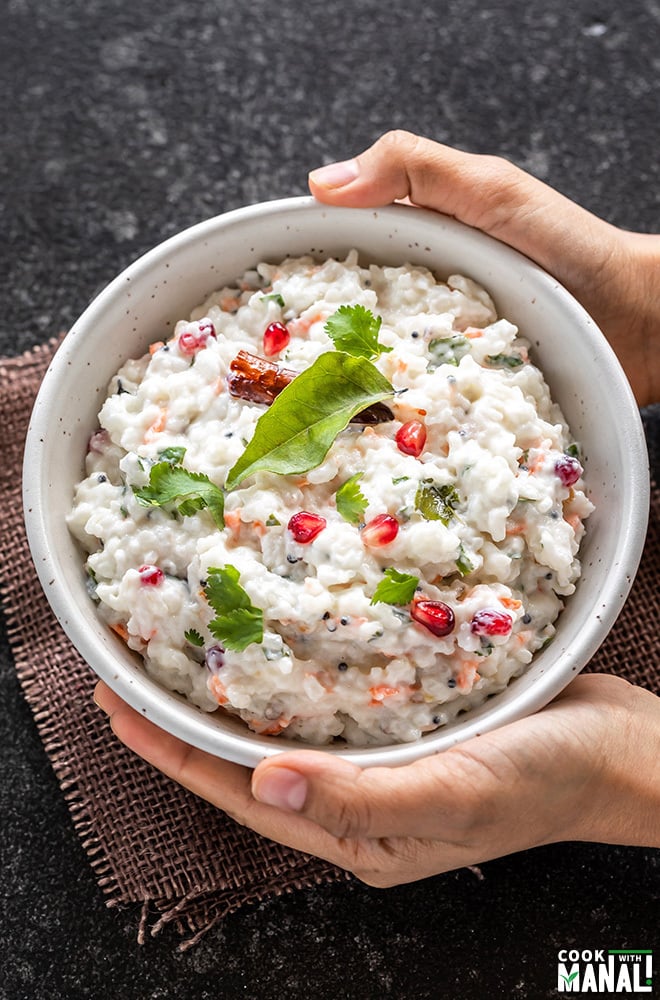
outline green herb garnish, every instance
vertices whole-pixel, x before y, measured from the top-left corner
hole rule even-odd
[[[200,633],[196,629],[192,628],[185,631],[184,634],[185,639],[192,645],[196,647],[204,647],[204,640]]]
[[[466,554],[463,544],[459,544],[459,554],[456,560],[456,567],[461,576],[466,576],[474,570],[475,566]]]
[[[248,476],[260,471],[274,472],[283,475],[304,473],[321,464],[335,439],[355,415],[368,406],[394,394],[393,386],[368,360],[338,351],[329,351],[320,355],[313,364],[289,383],[258,421],[252,438],[242,455],[227,474],[226,489],[234,489]]]
[[[177,511],[183,515],[190,515],[207,507],[219,529],[224,527],[224,494],[205,474],[191,472],[166,460],[151,466],[148,486],[133,490],[137,500],[144,506],[162,507],[177,501]]]
[[[343,519],[352,524],[357,525],[363,521],[368,501],[360,490],[359,483],[364,473],[360,472],[347,479],[337,491],[335,495],[337,510]]]
[[[261,643],[263,639],[263,611],[253,606],[247,593],[239,584],[239,571],[233,566],[228,564],[223,568],[209,568],[204,592],[209,603],[216,615],[208,627],[211,634],[223,644],[225,648],[239,652],[252,643]]]
[[[266,526],[280,526],[281,523],[274,514],[270,514],[265,522]]]
[[[285,302],[281,294],[277,293],[268,293],[260,296],[260,301],[265,302],[271,301],[275,301],[281,308],[285,308]]]
[[[384,603],[395,605],[405,605],[411,602],[420,579],[415,576],[397,571],[393,566],[384,570],[384,578],[378,585],[371,600],[371,604]]]
[[[580,449],[579,445],[575,442],[571,443],[565,450],[566,454],[580,461]]]
[[[524,364],[522,357],[516,354],[511,355],[501,354],[486,356],[485,361],[486,364],[492,367],[506,367],[512,369],[514,369]]]
[[[428,348],[431,359],[429,367],[432,369],[443,364],[458,366],[460,359],[470,352],[471,346],[468,339],[459,335],[455,335],[444,338],[440,338],[430,341]]]
[[[392,483],[395,485],[401,482],[406,481],[410,479],[410,476],[407,476],[403,475],[405,476],[395,477],[397,478],[392,478]]]
[[[181,465],[186,452],[186,448],[178,446],[171,446],[157,453],[159,461],[165,461],[172,465],[176,466]]]
[[[383,318],[374,316],[372,312],[361,305],[348,306],[344,304],[327,320],[324,329],[327,334],[333,341],[336,349],[352,356],[370,359],[389,352],[393,349],[378,343],[378,336]]]
[[[445,526],[449,524],[459,503],[459,497],[455,488],[449,484],[439,486],[432,483],[428,484],[421,483],[417,490],[415,498],[415,507],[426,520],[440,520]]]

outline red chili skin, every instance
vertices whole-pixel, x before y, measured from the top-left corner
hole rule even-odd
[[[287,369],[274,362],[241,350],[230,364],[230,371],[227,380],[227,387],[231,396],[270,405],[283,389],[297,376],[298,372]],[[393,420],[395,415],[384,403],[378,402],[370,405],[352,418],[351,423],[372,425]]]

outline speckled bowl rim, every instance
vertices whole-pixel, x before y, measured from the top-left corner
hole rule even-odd
[[[585,459],[590,493],[602,491],[602,503],[588,526],[589,559],[577,590],[559,619],[557,638],[510,687],[454,722],[415,742],[383,747],[351,748],[335,746],[320,748],[361,765],[402,765],[526,716],[545,706],[589,661],[603,641],[624,604],[640,560],[646,534],[649,500],[648,459],[639,411],[620,364],[593,320],[557,281],[515,250],[453,219],[409,206],[395,205],[376,210],[329,208],[306,196],[256,204],[203,221],[171,237],[132,263],[94,299],[67,335],[47,371],[35,403],[25,446],[23,493],[28,540],[38,575],[51,607],[69,638],[94,671],[122,698],[165,730],[210,753],[249,766],[282,751],[310,746],[286,739],[255,735],[234,719],[204,713],[152,681],[101,620],[85,594],[82,560],[62,521],[72,497],[71,482],[63,482],[61,473],[76,446],[82,475],[82,432],[92,432],[75,409],[81,381],[113,347],[101,332],[113,316],[124,331],[132,322],[136,349],[117,357],[138,356],[154,334],[140,327],[140,296],[163,294],[170,274],[202,248],[224,244],[241,245],[233,278],[244,272],[246,259],[277,259],[272,253],[259,253],[259,246],[285,246],[278,258],[304,251],[289,246],[297,241],[320,256],[368,243],[365,258],[377,263],[423,263],[439,272],[467,273],[486,286],[498,304],[502,297],[546,324],[546,311],[553,315],[561,348],[556,352],[525,328],[521,331],[544,358],[541,366],[573,429],[577,430],[567,411],[578,406],[592,443]],[[596,423],[609,438],[606,453],[595,430]],[[103,399],[101,384],[95,386],[97,412]],[[181,300],[193,282],[181,278]],[[456,267],[438,265],[438,259],[456,260]],[[221,285],[208,274],[208,292]],[[560,322],[570,326],[572,341],[560,329]],[[184,317],[199,297],[178,313]],[[570,396],[560,391],[570,381]]]

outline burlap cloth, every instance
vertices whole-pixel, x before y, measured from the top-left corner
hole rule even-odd
[[[243,905],[299,888],[347,877],[333,866],[269,841],[236,824],[229,817],[190,794],[133,755],[113,738],[106,719],[91,700],[96,677],[70,644],[51,613],[32,567],[23,524],[20,487],[23,444],[31,407],[43,374],[58,343],[54,340],[15,359],[0,359],[0,427],[3,461],[0,470],[0,590],[19,679],[84,846],[109,905],[143,904],[137,936],[142,942],[151,918],[152,935],[170,922],[185,939],[180,947],[188,947],[219,920]],[[626,608],[589,669],[620,674],[657,692],[660,688],[660,589],[657,582],[660,553],[660,491],[654,490],[649,534],[642,564]]]

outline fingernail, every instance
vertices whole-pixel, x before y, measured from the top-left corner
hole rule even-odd
[[[292,811],[299,811],[303,806],[307,795],[308,785],[306,778],[299,773],[284,767],[273,767],[255,782],[253,789],[254,797],[263,803]]]
[[[309,178],[317,185],[328,188],[338,188],[346,185],[357,179],[359,172],[359,166],[356,159],[352,159],[345,161],[337,162],[318,168],[310,173]]]
[[[93,700],[97,707],[103,711],[107,715],[107,711],[99,699],[98,700],[96,689],[93,694]]]

